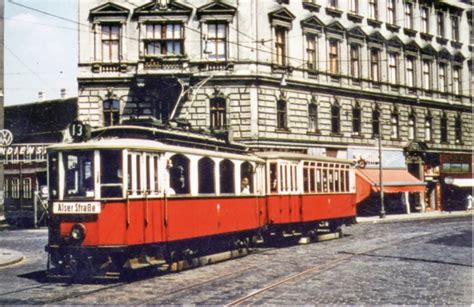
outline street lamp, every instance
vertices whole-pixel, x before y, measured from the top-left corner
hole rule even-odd
[[[381,121],[379,121],[378,142],[379,162],[379,181],[380,195],[380,199],[381,207],[379,215],[380,218],[385,218],[386,215],[384,203],[384,192],[383,177],[382,156],[382,138]]]

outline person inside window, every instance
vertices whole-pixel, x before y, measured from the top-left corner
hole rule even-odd
[[[246,177],[245,176],[242,180],[241,187],[241,193],[244,194],[250,194],[250,190],[249,179]]]

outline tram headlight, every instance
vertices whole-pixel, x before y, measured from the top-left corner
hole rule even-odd
[[[86,233],[86,229],[84,225],[80,224],[75,224],[72,228],[70,234],[70,238],[76,242],[81,242],[84,238]]]

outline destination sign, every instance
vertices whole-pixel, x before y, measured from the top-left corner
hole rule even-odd
[[[53,213],[56,214],[97,214],[101,212],[101,206],[100,202],[53,202]]]

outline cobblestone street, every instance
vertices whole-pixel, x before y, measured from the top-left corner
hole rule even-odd
[[[0,269],[0,304],[144,304],[226,304],[240,302],[246,304],[448,304],[473,304],[472,229],[472,217],[464,217],[377,224],[360,224],[344,229],[345,235],[342,239],[305,245],[297,245],[281,248],[263,248],[246,257],[182,272],[156,276],[128,283],[94,284],[41,283],[37,278],[46,267],[46,255],[43,250],[47,234],[45,230],[16,230],[0,232],[2,247],[19,250],[25,254],[25,260],[13,266]]]

